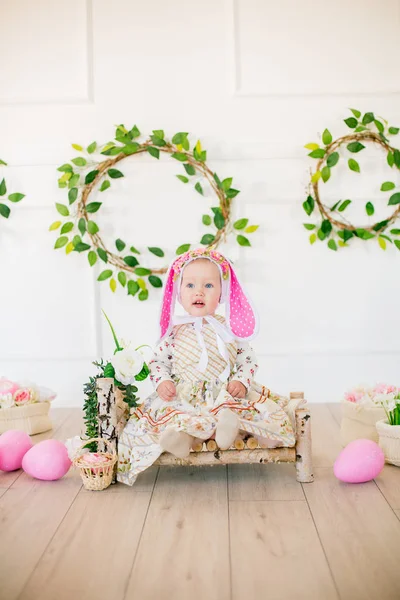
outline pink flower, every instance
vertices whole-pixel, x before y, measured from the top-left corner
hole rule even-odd
[[[14,401],[17,406],[21,406],[28,403],[31,399],[31,393],[29,389],[25,388],[17,389],[19,390],[14,393]]]
[[[345,399],[350,402],[356,403],[357,402],[356,398],[356,394],[353,392],[348,392],[346,393],[345,394]]]
[[[18,390],[20,386],[16,383],[11,381],[4,377],[0,378],[0,394],[12,394],[12,395]]]

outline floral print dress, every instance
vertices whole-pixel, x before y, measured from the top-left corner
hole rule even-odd
[[[238,413],[241,431],[265,441],[269,447],[295,446],[294,421],[284,409],[288,402],[282,396],[262,392],[266,389],[252,381],[258,368],[255,353],[247,342],[234,341],[226,344],[226,355],[229,359],[230,373],[226,382],[221,376],[226,370],[227,362],[220,353],[216,332],[210,323],[203,323],[202,334],[208,354],[208,363],[204,373],[196,370],[202,352],[192,323],[175,326],[155,350],[153,359],[149,362],[150,378],[156,389],[162,381],[170,380],[175,383],[177,394],[173,401],[163,401],[155,391],[132,414],[119,439],[117,480],[132,486],[138,474],[153,464],[163,451],[159,444],[159,436],[168,425],[202,440],[210,439],[215,433],[219,411],[226,407]],[[227,391],[227,384],[232,380],[239,381],[246,387],[247,393],[244,399],[235,399]],[[226,319],[216,314],[216,319],[224,325]]]

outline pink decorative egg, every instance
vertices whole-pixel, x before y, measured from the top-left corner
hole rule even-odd
[[[340,481],[351,483],[360,483],[369,481],[373,479],[380,473],[384,466],[385,458],[383,451],[375,442],[367,439],[358,439],[349,443],[341,452],[335,462],[334,467],[334,474]]]
[[[30,436],[25,432],[17,430],[8,430],[0,436],[0,470],[7,471],[13,471],[21,468],[23,458],[26,453],[33,445]]]
[[[22,463],[22,467],[27,474],[37,479],[49,481],[59,479],[67,473],[71,465],[66,446],[61,441],[50,439],[38,443],[29,450],[24,457]]]

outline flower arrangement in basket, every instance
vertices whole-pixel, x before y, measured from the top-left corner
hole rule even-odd
[[[381,400],[387,418],[379,420],[376,424],[376,428],[379,436],[379,443],[385,455],[386,462],[400,467],[400,389],[396,388],[390,393],[386,394]]]
[[[51,401],[56,397],[56,393],[49,389],[30,382],[22,384],[1,376],[0,381],[0,434],[10,429],[16,429],[24,431],[30,435],[32,435],[50,430],[52,426],[50,419],[48,415]]]
[[[138,388],[135,383],[146,379],[150,372],[143,356],[138,350],[146,345],[133,349],[130,344],[118,339],[111,323],[107,316],[103,311],[105,317],[110,327],[115,343],[115,348],[113,357],[106,361],[102,360],[93,362],[98,369],[98,373],[92,377],[84,386],[85,399],[84,406],[84,420],[86,428],[86,440],[76,436],[66,441],[69,455],[73,463],[80,471],[84,487],[90,490],[104,490],[112,483],[117,457],[115,442],[111,442],[104,437],[98,437],[100,432],[98,411],[97,382],[98,378],[113,378],[116,391],[123,405],[123,411],[129,415],[130,410],[139,405]],[[106,447],[104,451],[99,450],[104,443]]]

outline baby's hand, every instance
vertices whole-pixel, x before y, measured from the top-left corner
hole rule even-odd
[[[161,383],[157,388],[157,392],[161,399],[165,401],[171,401],[176,395],[176,388],[173,382],[169,380],[166,380]]]
[[[228,393],[235,398],[244,398],[246,394],[246,388],[241,382],[233,380],[228,384],[227,389]]]

